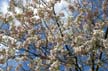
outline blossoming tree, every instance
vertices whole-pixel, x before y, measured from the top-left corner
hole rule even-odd
[[[107,65],[108,67],[108,12],[107,14],[108,8],[108,1],[106,0],[95,0],[97,1],[87,0],[10,0],[8,11],[8,12],[4,14],[0,13],[0,21],[3,23],[0,23],[0,48],[0,64],[6,64],[10,59],[14,60],[18,62],[29,61],[29,63],[28,64],[24,63],[26,64],[28,68],[24,68],[22,63],[19,63],[14,70],[15,71],[59,71],[63,69],[63,71],[103,71],[108,70]],[[13,65],[9,65],[7,64],[5,69],[3,70],[10,71],[11,71],[13,67]],[[0,68],[1,71],[4,68]],[[61,68],[59,67],[64,66]]]

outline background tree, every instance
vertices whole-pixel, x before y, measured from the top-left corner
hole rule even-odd
[[[13,70],[16,71],[58,71],[64,69],[63,71],[106,71],[108,70],[107,66],[108,66],[108,37],[108,18],[107,13],[108,1],[106,0],[76,0],[25,0],[10,0],[8,11],[6,14],[1,13],[0,16],[0,21],[2,22],[0,26],[1,27],[0,36],[1,47],[0,50],[0,64],[5,64],[6,66],[4,70],[9,71]],[[16,66],[14,70],[13,68],[14,66],[8,62],[13,59],[16,62],[20,62]],[[26,65],[26,68],[23,66]],[[3,69],[2,67],[1,70],[3,70]]]

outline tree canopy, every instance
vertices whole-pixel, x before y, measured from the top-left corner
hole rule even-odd
[[[6,12],[1,12],[0,15],[0,70],[3,71],[13,71],[11,70],[18,71],[108,71],[108,19],[108,0],[9,0],[9,5]],[[8,62],[12,60],[13,60],[12,64]],[[18,62],[18,64],[14,65],[15,62]],[[5,67],[3,68],[4,63]]]

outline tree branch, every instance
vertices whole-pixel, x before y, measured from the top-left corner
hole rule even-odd
[[[94,67],[95,63],[94,56],[94,52],[92,52],[91,58],[92,64],[91,68],[92,66],[92,71],[95,71],[95,65]]]
[[[78,59],[75,55],[75,67],[76,71],[81,71],[83,70],[79,67],[78,63]]]
[[[103,51],[102,53],[101,51],[99,58],[100,61],[102,58]],[[99,62],[96,67],[96,71],[100,70],[99,69]]]
[[[62,31],[60,27],[60,24],[59,24],[57,19],[55,18],[56,23],[59,29],[61,35],[63,38],[63,34]],[[55,4],[53,4],[53,13],[55,17],[56,15],[54,8]]]
[[[108,35],[108,25],[105,33],[104,39],[107,39]]]

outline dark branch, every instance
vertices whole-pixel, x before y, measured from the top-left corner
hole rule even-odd
[[[103,51],[102,53],[101,51],[99,58],[100,61],[102,58]],[[99,69],[99,62],[96,68],[96,71],[100,70]]]
[[[106,29],[104,38],[107,39],[108,35],[108,27],[107,25],[107,29]]]
[[[63,38],[63,34],[62,31],[60,27],[60,24],[59,24],[57,19],[55,18],[56,23],[59,29],[61,35]],[[56,15],[54,8],[54,3],[53,6],[53,13],[55,17]]]
[[[76,71],[81,71],[83,70],[79,67],[78,63],[78,59],[75,55],[75,67]]]

